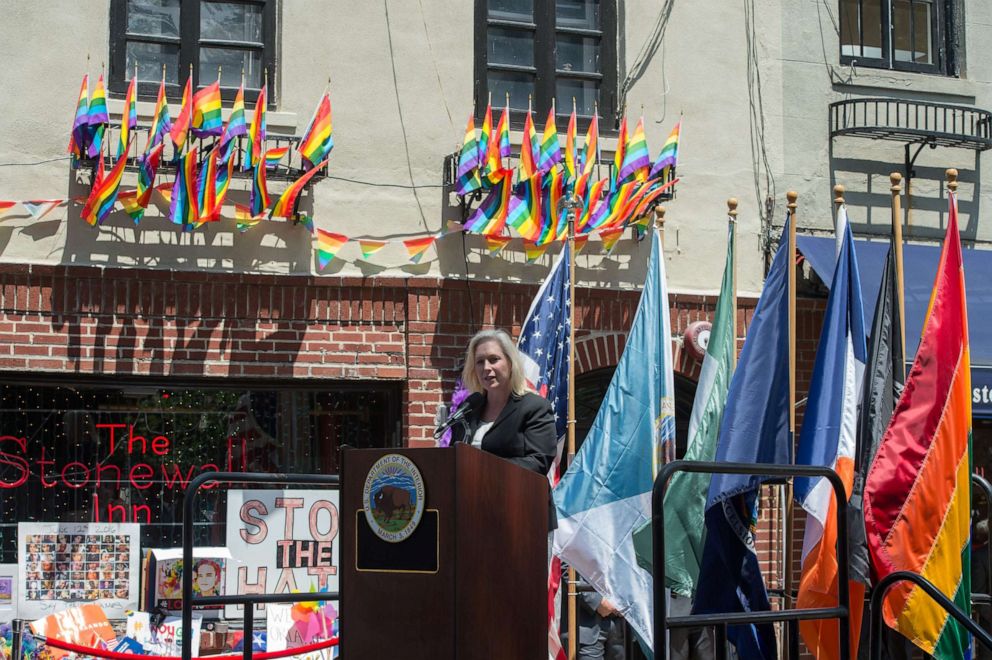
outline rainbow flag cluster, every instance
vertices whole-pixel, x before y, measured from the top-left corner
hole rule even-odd
[[[161,162],[176,166],[175,179],[163,193],[170,205],[169,219],[187,231],[219,219],[233,175],[237,138],[246,137],[249,143],[244,158],[245,171],[251,171],[250,204],[245,208],[238,207],[235,216],[243,230],[266,218],[290,218],[309,226],[313,220],[296,212],[301,191],[319,171],[325,170],[333,144],[330,99],[326,89],[297,148],[304,163],[304,173],[279,196],[274,206],[268,190],[266,170],[276,168],[289,151],[290,147],[265,150],[267,83],[260,90],[250,124],[246,119],[243,82],[238,90],[227,124],[223,122],[220,80],[194,91],[192,69],[185,83],[181,105],[175,118],[171,117],[165,91],[164,71],[146,144],[133,161],[138,167],[138,188],[121,193],[120,185],[129,157],[129,147],[138,141],[133,132],[137,125],[137,78],[131,79],[124,102],[115,162],[104,163],[104,135],[110,123],[102,74],[91,96],[88,75],[84,75],[80,88],[68,146],[75,167],[82,158],[98,159],[92,190],[84,207],[83,217],[91,226],[102,223],[118,201],[135,223],[141,222],[150,201]],[[210,145],[193,148],[190,138],[218,138]],[[163,155],[167,136],[172,144],[172,160]],[[105,156],[112,157],[108,146]]]
[[[505,107],[495,131],[492,127],[492,108],[488,105],[478,136],[473,117],[469,118],[459,154],[455,186],[457,194],[467,200],[471,196],[481,199],[464,223],[466,232],[484,235],[496,243],[512,229],[537,253],[537,248],[566,237],[569,208],[574,212],[576,235],[583,236],[597,230],[603,238],[616,239],[626,226],[644,227],[650,212],[666,192],[670,193],[677,180],[675,176],[681,121],[677,123],[657,158],[652,162],[644,131],[644,119],[640,119],[633,133],[628,134],[626,116],[622,119],[614,162],[605,177],[593,176],[600,161],[598,117],[592,117],[581,149],[578,143],[576,111],[574,107],[569,119],[563,152],[556,124],[556,112],[552,106],[539,138],[530,109],[526,114],[522,143],[515,168],[510,161],[509,108]]]

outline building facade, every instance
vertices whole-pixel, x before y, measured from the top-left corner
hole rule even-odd
[[[986,119],[946,107],[992,108],[992,65],[979,46],[992,36],[992,6],[969,0],[754,0],[727,4],[637,0],[437,0],[418,2],[347,3],[339,0],[113,0],[36,2],[12,0],[0,29],[4,98],[0,122],[0,199],[19,202],[62,201],[45,214],[15,204],[0,223],[0,367],[3,377],[0,439],[3,509],[17,514],[0,522],[0,562],[15,561],[17,520],[128,520],[146,524],[143,543],[177,544],[176,496],[184,480],[211,467],[305,472],[336,470],[339,446],[431,446],[437,408],[449,399],[468,338],[482,326],[517,331],[558,247],[530,264],[518,237],[496,255],[479,235],[446,230],[467,212],[453,192],[451,158],[461,146],[466,119],[511,106],[511,142],[518,150],[528,104],[540,126],[555,99],[559,128],[576,106],[580,137],[598,112],[605,172],[612,158],[622,115],[633,125],[641,115],[652,156],[681,117],[678,196],[667,204],[664,239],[679,387],[679,436],[684,436],[699,360],[681,342],[685,327],[712,314],[724,260],[728,196],[740,198],[738,279],[741,341],[785,216],[785,191],[799,191],[799,231],[824,235],[832,230],[832,186],[842,182],[856,234],[886,241],[889,229],[889,172],[912,173],[907,239],[926,242],[938,238],[946,220],[945,167],[960,169],[963,239],[976,248],[992,238],[980,221],[992,176],[981,168],[981,151],[992,144]],[[79,80],[105,75],[113,141],[128,80],[138,70],[138,145],[143,148],[162,76],[175,114],[188,71],[197,88],[220,78],[226,118],[242,77],[249,112],[263,83],[268,91],[268,147],[302,136],[321,93],[330,90],[335,144],[328,167],[301,196],[299,209],[318,228],[350,239],[323,269],[306,223],[266,220],[240,232],[233,205],[248,203],[252,179],[236,174],[220,221],[186,232],[169,220],[169,203],[156,197],[139,224],[118,208],[98,227],[80,218],[95,173],[91,162],[73,166],[65,154]],[[577,364],[581,428],[592,416],[625,341],[645,271],[650,244],[629,231],[608,255],[594,236],[577,259]],[[805,297],[800,301],[801,391],[811,369],[825,288],[805,266]],[[883,119],[856,114],[864,98],[904,103]],[[274,199],[292,181],[293,153],[268,182]],[[402,240],[438,236],[416,263]],[[201,533],[208,539],[222,500],[205,502]],[[945,107],[943,123],[912,122]],[[360,238],[383,243],[370,257],[363,253]],[[135,188],[137,172],[124,173],[121,189]],[[158,183],[172,182],[175,166],[163,169]]]

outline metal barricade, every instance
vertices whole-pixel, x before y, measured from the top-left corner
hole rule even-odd
[[[850,625],[847,508],[846,491],[840,477],[830,468],[793,465],[704,462],[676,460],[661,467],[654,483],[652,493],[652,533],[654,620],[655,653],[658,660],[668,660],[668,646],[657,641],[664,639],[668,627],[715,627],[718,658],[726,658],[727,626],[825,619],[839,619],[840,660],[849,660],[850,650],[848,642]],[[754,612],[695,615],[669,618],[665,590],[664,499],[669,479],[676,472],[739,474],[779,477],[824,477],[830,482],[835,496],[838,531],[837,548],[838,558],[838,606],[831,608],[815,608]]]
[[[992,636],[982,628],[925,578],[918,574],[907,571],[898,571],[890,574],[881,580],[876,586],[872,595],[870,609],[870,660],[881,660],[881,612],[883,599],[890,588],[898,582],[907,581],[915,583],[946,611],[965,627],[980,642],[988,649],[992,651]]]
[[[316,598],[314,593],[249,594],[194,597],[193,592],[193,576],[190,568],[193,564],[193,528],[194,504],[199,490],[206,485],[220,482],[246,484],[285,485],[311,485],[337,488],[340,484],[339,475],[241,473],[233,472],[206,472],[199,475],[190,482],[185,491],[183,506],[182,536],[183,542],[182,552],[184,569],[182,575],[182,660],[190,660],[192,656],[192,610],[195,605],[244,605],[244,660],[251,660],[253,654],[254,606],[258,604],[312,601]],[[321,599],[337,600],[340,594],[336,592],[320,592]]]

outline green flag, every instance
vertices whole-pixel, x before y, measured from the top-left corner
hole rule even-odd
[[[734,256],[733,252],[735,223],[731,222],[728,228],[728,244],[726,262],[718,301],[696,391],[689,428],[685,460],[714,461],[718,435],[733,369],[736,346],[734,334]],[[704,512],[711,474],[679,472],[670,481],[665,498],[665,552],[667,586],[679,595],[691,596],[694,592],[702,557],[705,527]]]

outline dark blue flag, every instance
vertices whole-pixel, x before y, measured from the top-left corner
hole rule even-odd
[[[716,461],[726,462],[786,464],[790,462],[788,335],[788,271],[796,266],[788,248],[789,219],[786,226],[755,311],[737,367],[729,388],[727,403],[719,434]],[[758,475],[713,474],[706,506],[706,536],[693,612],[702,614],[769,610],[770,606],[754,545],[754,535],[759,487],[768,478]],[[778,656],[772,624],[729,626],[728,635],[742,660],[772,660]]]

